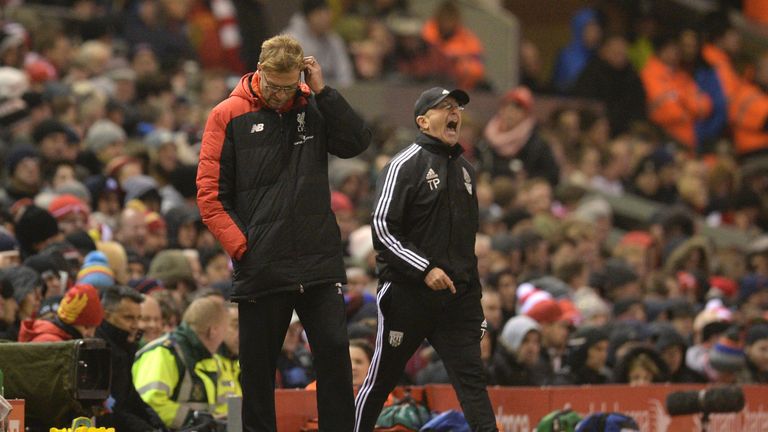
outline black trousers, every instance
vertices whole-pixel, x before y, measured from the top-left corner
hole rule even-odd
[[[278,293],[248,302],[244,301],[239,303],[241,382],[243,393],[242,418],[243,430],[247,432],[277,432],[274,395],[276,364],[294,308],[306,332],[313,356],[313,363],[317,378],[317,399],[320,431],[327,432],[352,431],[354,419],[354,401],[344,301],[339,287],[331,284],[306,288],[303,293],[295,292]]]
[[[426,337],[443,361],[466,418],[472,430],[476,432],[497,431],[495,418],[486,389],[486,376],[480,356],[481,325],[483,318],[479,292],[461,291],[454,295],[447,291],[437,293],[425,291],[423,287],[411,286],[398,283],[384,282],[379,288],[377,298],[379,317],[375,353],[366,378],[359,391],[355,402],[356,408],[354,432],[371,432],[385,401],[399,380],[407,362]]]

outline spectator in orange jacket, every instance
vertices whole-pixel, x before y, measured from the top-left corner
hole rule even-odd
[[[735,151],[739,156],[747,156],[768,149],[768,51],[761,54],[755,64],[755,71],[753,83],[745,82],[736,93],[729,108],[729,120],[732,126]]]
[[[460,10],[453,1],[449,0],[442,3],[436,10],[433,18],[426,22],[422,30],[422,36],[425,41],[434,47],[447,58],[451,65],[451,73],[456,81],[457,87],[469,90],[485,83],[485,67],[482,57],[484,49],[481,42],[473,32],[463,25]]]
[[[649,118],[675,139],[692,151],[696,148],[696,141],[694,126],[696,120],[706,118],[712,110],[712,103],[709,97],[698,88],[692,78],[679,68],[681,56],[678,43],[672,34],[665,34],[658,37],[654,42],[656,53],[650,58],[641,72],[641,77],[646,93]]]

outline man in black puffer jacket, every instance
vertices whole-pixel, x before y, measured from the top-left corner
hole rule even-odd
[[[304,57],[300,44],[290,36],[279,35],[264,42],[257,71],[244,76],[229,97],[212,110],[204,131],[197,179],[199,208],[204,222],[234,261],[234,283],[232,299],[239,302],[243,411],[243,430],[248,431],[276,431],[273,390],[276,363],[294,308],[306,330],[314,357],[320,431],[351,431],[354,411],[342,284],[346,282],[339,229],[331,209],[328,176],[328,153],[343,158],[354,157],[366,149],[371,139],[371,132],[338,92],[324,84],[321,67],[313,57]],[[301,71],[307,83],[300,81]]]
[[[99,417],[99,424],[123,431],[150,431],[167,430],[155,411],[141,399],[133,383],[131,371],[140,336],[138,327],[141,309],[140,305],[144,300],[143,295],[129,287],[123,286],[112,286],[104,290],[101,296],[101,302],[105,312],[104,320],[96,330],[96,336],[106,341],[109,347],[112,366],[110,396],[105,404],[109,412]]]

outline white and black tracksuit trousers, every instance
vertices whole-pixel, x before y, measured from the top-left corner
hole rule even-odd
[[[497,431],[494,413],[489,400],[486,387],[486,376],[480,356],[481,325],[484,319],[480,301],[481,293],[477,290],[458,289],[457,294],[452,294],[447,290],[436,292],[430,291],[423,285],[413,285],[389,281],[381,283],[377,297],[379,314],[375,352],[367,376],[358,393],[356,400],[355,432],[371,432],[384,403],[402,375],[406,363],[426,337],[443,361],[466,418],[473,431],[480,432]]]

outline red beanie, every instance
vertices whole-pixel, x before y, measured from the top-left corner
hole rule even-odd
[[[58,220],[71,213],[82,213],[88,216],[90,211],[87,205],[81,200],[75,196],[70,194],[65,194],[56,198],[49,204],[48,211]]]
[[[104,313],[99,297],[99,293],[94,286],[87,284],[76,284],[67,291],[58,308],[58,316],[65,324],[76,325],[91,326],[96,327],[101,323]]]
[[[560,306],[557,301],[551,298],[547,298],[539,301],[528,310],[525,314],[532,318],[541,324],[554,323],[563,320],[563,313]]]

